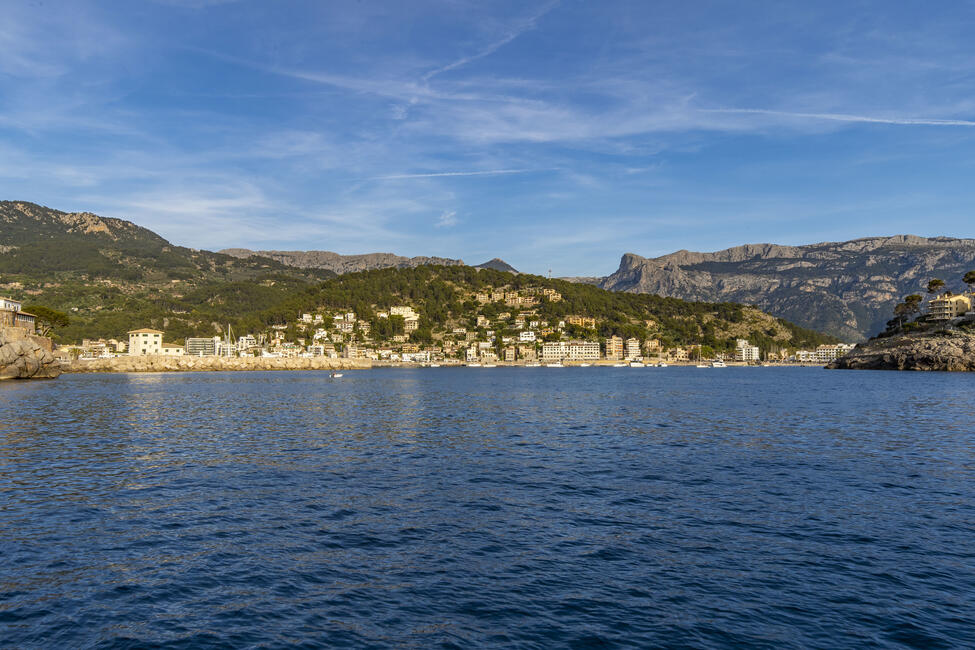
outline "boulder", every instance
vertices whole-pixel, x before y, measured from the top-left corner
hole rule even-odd
[[[0,330],[0,379],[57,378],[61,373],[61,366],[59,361],[53,356],[45,342],[36,340],[39,337],[16,338],[9,336],[4,332]]]

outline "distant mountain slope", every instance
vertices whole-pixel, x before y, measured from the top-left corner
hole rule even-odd
[[[648,293],[688,300],[736,302],[755,305],[767,312],[807,327],[853,341],[862,340],[882,329],[891,316],[894,305],[906,295],[920,291],[931,277],[944,278],[950,289],[961,288],[960,277],[967,271],[975,269],[975,239],[925,238],[909,235],[900,235],[800,246],[761,244],[740,246],[713,253],[682,251],[651,259],[628,253],[623,256],[618,271],[599,282],[601,288],[634,293]]]
[[[488,269],[505,272],[518,273],[518,271],[513,267],[500,258],[494,258],[486,262],[475,266],[474,268],[481,269]]]
[[[83,337],[122,336],[127,330],[153,323],[166,329],[167,335],[177,338],[196,333],[214,334],[220,324],[278,300],[288,292],[299,293],[335,274],[326,271],[294,269],[272,259],[257,257],[245,259],[177,246],[151,231],[125,220],[84,213],[65,212],[22,201],[0,201],[0,289],[3,295],[70,313],[71,325],[54,333],[63,340],[79,340]]]
[[[258,251],[236,248],[220,250],[220,253],[243,259],[256,255],[275,260],[283,264],[297,268],[322,269],[339,274],[386,268],[413,268],[424,265],[456,266],[465,264],[462,260],[422,256],[410,258],[389,253],[378,253],[351,255],[343,255],[328,251],[282,251],[274,250]]]
[[[102,217],[91,213],[69,213],[22,201],[0,201],[0,245],[4,253],[0,259],[0,272],[40,276],[57,273],[76,273],[94,279],[133,281],[146,280],[184,280],[239,279],[259,273],[286,270],[286,265],[266,258],[243,260],[207,251],[175,246],[154,232],[122,219]]]

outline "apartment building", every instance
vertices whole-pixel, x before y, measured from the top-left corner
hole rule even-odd
[[[133,356],[157,355],[162,353],[162,340],[164,332],[151,329],[145,328],[128,332],[129,338],[128,355]]]
[[[606,356],[606,360],[622,360],[624,352],[624,343],[622,338],[618,336],[614,336],[605,340]]]

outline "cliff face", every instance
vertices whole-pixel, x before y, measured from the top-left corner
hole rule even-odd
[[[32,336],[15,337],[5,331],[0,331],[0,380],[10,379],[55,378],[61,374],[61,366],[51,353],[49,339]]]
[[[618,291],[655,294],[688,300],[737,302],[756,305],[763,310],[806,327],[832,334],[846,340],[859,341],[881,330],[891,317],[894,305],[906,295],[923,291],[923,285],[934,276],[944,279],[950,289],[961,291],[960,278],[965,272],[975,269],[975,239],[930,238],[902,235],[799,246],[763,244],[741,246],[713,253],[682,251],[656,258],[646,258],[630,253],[623,256],[618,270],[598,283],[602,288]]]
[[[409,268],[425,265],[434,265],[455,266],[464,264],[463,260],[422,256],[410,258],[389,253],[378,253],[354,255],[343,255],[328,251],[255,251],[237,248],[220,250],[220,253],[243,259],[255,256],[271,259],[291,267],[327,270],[339,274],[386,268]]]
[[[853,351],[826,366],[831,369],[867,369],[890,370],[945,371],[975,371],[975,333],[954,331],[950,333],[936,334],[908,335],[875,340],[857,346]]]

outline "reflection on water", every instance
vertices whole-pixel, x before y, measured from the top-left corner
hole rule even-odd
[[[323,373],[230,373],[65,376],[54,382],[0,383],[0,532],[0,646],[182,645],[561,646],[957,646],[969,643],[975,588],[975,459],[971,375],[829,372],[807,369],[626,369],[375,370],[331,381]]]

